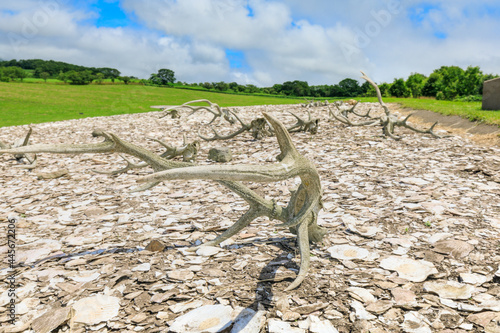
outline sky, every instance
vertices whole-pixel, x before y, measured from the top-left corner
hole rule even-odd
[[[453,1],[433,0],[353,0],[349,1],[319,0],[95,0],[86,1],[66,0],[0,0],[0,59],[38,59],[53,60],[91,67],[113,67],[125,75],[146,78],[164,67],[173,70],[177,80],[190,83],[223,81],[266,86],[296,80],[307,81],[309,85],[334,84],[346,78],[360,79],[360,69],[377,82],[391,82],[396,78],[406,78],[414,71],[427,75],[441,66],[479,66],[484,73],[500,74],[500,0]]]

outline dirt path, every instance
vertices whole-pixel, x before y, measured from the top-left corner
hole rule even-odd
[[[431,125],[437,121],[439,128],[444,129],[450,132],[472,140],[478,144],[491,145],[500,145],[500,127],[498,126],[471,121],[458,116],[449,116],[426,110],[416,110],[408,108],[403,108],[397,104],[390,104],[390,109],[395,112],[405,115],[412,114],[411,121],[414,123],[425,125]]]

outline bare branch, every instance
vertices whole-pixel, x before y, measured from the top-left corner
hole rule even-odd
[[[319,119],[317,118],[312,118],[309,110],[307,110],[308,115],[308,119],[307,121],[302,119],[293,113],[289,112],[292,116],[294,116],[297,120],[296,124],[286,129],[291,133],[294,132],[308,132],[312,134],[316,134],[318,130],[319,124]]]
[[[171,113],[175,110],[186,108],[192,111],[188,114],[188,117],[200,110],[204,110],[210,112],[213,116],[213,117],[209,124],[213,123],[217,118],[223,118],[231,124],[235,124],[235,120],[233,116],[235,114],[227,109],[221,107],[217,104],[205,99],[198,99],[200,100],[195,100],[187,102],[181,105],[170,107],[163,110],[167,113],[159,118],[162,118],[170,114],[173,117]],[[196,103],[207,103],[209,106],[197,106],[189,105]]]

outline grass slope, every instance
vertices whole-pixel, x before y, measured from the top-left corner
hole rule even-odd
[[[303,102],[303,99],[288,99],[273,97],[236,95],[180,89],[151,87],[138,85],[88,85],[80,86],[49,84],[11,83],[0,83],[0,127],[82,118],[144,112],[152,111],[150,105],[178,105],[196,99],[207,99],[222,106],[234,106],[296,103]]]
[[[293,99],[274,97],[225,94],[197,90],[185,89],[162,88],[138,85],[93,85],[76,86],[60,84],[26,83],[13,82],[9,83],[0,82],[0,127],[38,123],[80,118],[115,115],[129,113],[152,112],[151,105],[178,105],[195,99],[207,99],[222,106],[234,106],[300,103],[305,99]],[[416,109],[428,110],[448,115],[458,115],[471,120],[482,121],[500,126],[500,111],[481,111],[481,102],[463,102],[441,101],[430,99],[414,99],[384,98],[385,103],[398,103],[405,107]],[[377,102],[377,98],[358,98],[363,102]]]

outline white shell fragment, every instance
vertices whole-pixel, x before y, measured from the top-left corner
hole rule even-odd
[[[425,291],[435,293],[439,295],[439,297],[449,299],[469,299],[472,295],[473,290],[474,292],[475,287],[467,284],[462,284],[455,281],[433,281],[429,282],[425,282],[423,286]]]
[[[380,264],[382,268],[393,271],[396,271],[401,278],[414,282],[422,282],[426,280],[428,276],[433,274],[437,274],[438,272],[434,265],[428,261],[420,260],[415,260],[403,257],[396,256],[392,256],[382,260]]]
[[[327,250],[333,258],[341,260],[355,260],[355,259],[368,261],[372,261],[378,258],[378,254],[369,252],[367,249],[359,247],[348,245],[338,245],[328,248]]]
[[[119,298],[111,296],[97,295],[78,300],[72,307],[75,311],[74,317],[71,319],[77,322],[92,325],[107,321],[117,316],[120,308]]]
[[[419,313],[414,311],[404,314],[404,321],[402,325],[404,332],[411,333],[432,333],[431,329],[428,324],[426,318]]]
[[[230,306],[220,305],[206,305],[191,311],[175,319],[175,320],[170,327],[170,331],[178,333],[198,333],[207,332],[212,333],[219,332],[230,326],[232,322],[232,316],[231,318],[232,309]]]
[[[218,253],[223,250],[219,247],[211,246],[201,246],[196,252],[196,254],[200,256],[209,257],[214,255]]]
[[[146,272],[150,270],[151,268],[151,267],[150,263],[144,263],[132,268],[131,271],[137,271]]]

